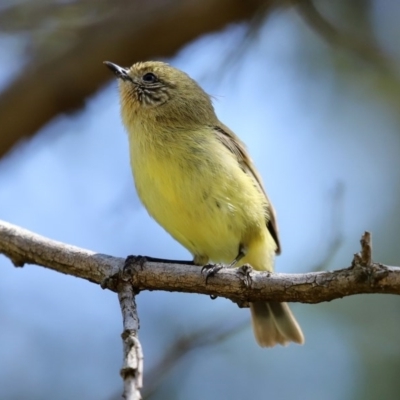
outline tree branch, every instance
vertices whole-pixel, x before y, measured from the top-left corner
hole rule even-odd
[[[161,290],[203,294],[224,297],[240,303],[251,301],[270,300],[309,303],[317,303],[356,294],[371,293],[400,294],[400,268],[387,266],[377,263],[373,263],[367,255],[370,250],[370,239],[364,234],[362,252],[356,254],[349,268],[328,272],[313,272],[301,274],[288,274],[251,271],[249,275],[251,285],[246,285],[243,276],[243,269],[223,269],[205,283],[205,279],[197,266],[154,262],[141,262],[141,257],[134,265],[130,283],[138,290]],[[10,258],[16,266],[22,266],[26,263],[40,265],[53,270],[85,279],[98,284],[104,284],[109,290],[118,291],[118,274],[124,266],[124,259],[93,252],[51,240],[5,222],[0,222],[0,252]]]

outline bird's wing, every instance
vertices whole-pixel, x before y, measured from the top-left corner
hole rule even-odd
[[[269,199],[263,186],[261,178],[256,169],[251,159],[243,142],[227,127],[221,123],[213,128],[220,142],[230,150],[237,158],[238,162],[243,170],[254,178],[267,200],[267,214],[269,218],[266,222],[267,228],[277,245],[276,254],[281,254],[281,249],[275,211]]]

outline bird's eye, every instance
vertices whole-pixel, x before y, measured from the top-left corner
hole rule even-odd
[[[149,72],[149,73],[144,74],[142,78],[142,79],[144,82],[153,83],[157,81],[157,79],[156,75],[153,75],[155,74]]]

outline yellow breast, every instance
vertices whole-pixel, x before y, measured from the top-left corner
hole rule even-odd
[[[265,220],[265,198],[255,186],[252,180],[240,167],[234,155],[216,140],[211,130],[204,132],[173,132],[180,137],[178,141],[173,135],[153,138],[148,131],[144,136],[133,132],[130,137],[131,162],[138,194],[149,213],[165,229],[194,255],[201,256],[217,262],[231,262],[237,255],[239,246],[245,236],[252,236],[259,241],[266,235]]]

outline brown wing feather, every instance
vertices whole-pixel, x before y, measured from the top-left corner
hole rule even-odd
[[[269,220],[266,222],[267,228],[277,245],[276,254],[281,254],[281,249],[275,211],[269,199],[263,186],[261,178],[256,169],[251,159],[243,142],[227,127],[222,123],[214,128],[217,136],[221,143],[227,147],[237,158],[239,163],[245,172],[253,176],[259,187],[267,199]]]

